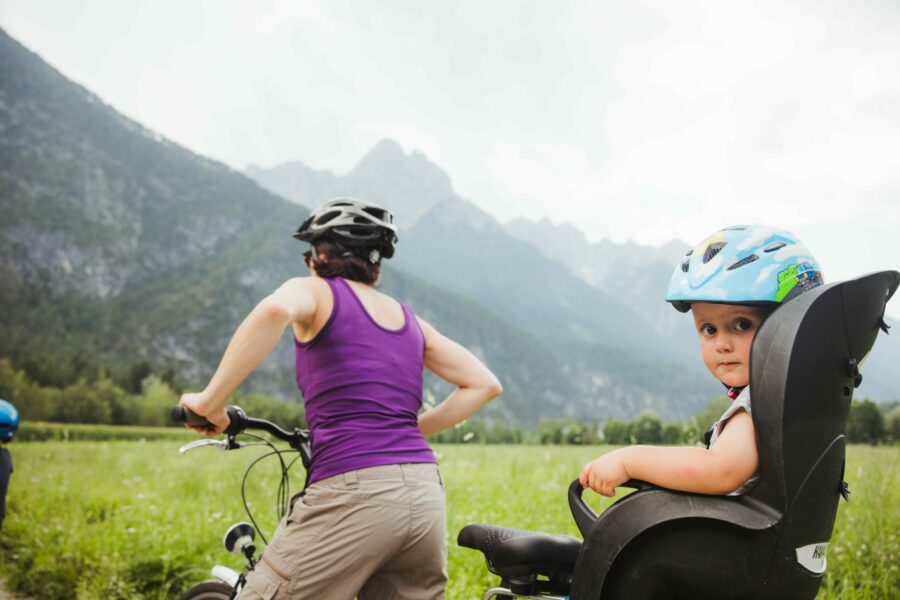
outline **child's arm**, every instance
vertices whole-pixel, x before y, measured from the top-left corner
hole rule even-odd
[[[758,465],[758,456],[752,418],[746,411],[740,410],[729,419],[713,447],[709,449],[690,447],[631,446],[608,453],[585,465],[579,478],[582,485],[606,496],[613,496],[617,487],[629,479],[638,479],[664,488],[706,494],[727,494],[738,488],[755,473]]]

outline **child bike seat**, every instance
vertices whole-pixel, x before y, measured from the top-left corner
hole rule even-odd
[[[880,330],[888,331],[883,317],[886,304],[900,284],[900,272],[886,271],[815,288],[777,308],[762,325],[752,344],[750,382],[760,478],[754,487],[740,496],[715,496],[685,493],[647,486],[615,502],[598,517],[582,499],[578,480],[569,487],[569,503],[583,540],[572,569],[570,547],[553,558],[550,540],[561,537],[481,525],[464,528],[459,544],[484,551],[490,571],[500,575],[505,589],[490,590],[488,594],[522,596],[534,593],[537,587],[512,589],[513,578],[524,583],[535,580],[540,571],[555,572],[558,585],[550,592],[574,600],[771,600],[813,600],[821,584],[839,499],[849,495],[844,479],[845,429],[853,391],[861,382],[859,367],[870,351]],[[571,585],[564,584],[571,567]]]

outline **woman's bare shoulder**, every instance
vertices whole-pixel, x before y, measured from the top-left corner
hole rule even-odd
[[[280,289],[303,292],[322,293],[331,289],[325,279],[311,276],[304,277],[296,277],[286,280],[280,287]]]

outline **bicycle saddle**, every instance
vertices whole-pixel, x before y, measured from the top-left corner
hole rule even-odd
[[[581,545],[581,540],[571,536],[507,528],[494,525],[469,524],[460,531],[457,542],[461,546],[481,551],[485,557],[489,570],[509,582],[511,589],[530,593],[534,588],[538,576],[548,577],[548,591],[557,583],[568,585]]]

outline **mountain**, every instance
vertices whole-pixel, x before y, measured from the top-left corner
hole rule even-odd
[[[547,256],[566,263],[572,271],[585,281],[618,298],[628,298],[637,312],[647,317],[657,334],[684,348],[696,346],[696,335],[690,318],[673,310],[669,304],[663,301],[673,266],[690,246],[675,239],[658,248],[639,245],[633,242],[617,243],[605,239],[593,244],[589,243],[584,233],[570,224],[555,225],[546,219],[536,221],[518,219],[506,224],[506,230],[520,240],[541,240],[535,246]],[[896,320],[887,317],[886,321],[892,327],[893,335],[880,335],[866,363],[864,380],[858,391],[859,397],[869,397],[882,402],[900,402],[900,394],[891,374],[900,362],[900,338],[897,334]]]
[[[240,282],[262,269],[265,286],[275,280],[265,266],[239,254],[240,247],[261,253],[274,251],[273,230],[290,235],[284,223],[300,220],[307,211],[285,202],[232,169],[191,153],[116,112],[91,92],[69,81],[0,30],[0,216],[0,276],[3,280],[1,354],[21,360],[27,357],[59,361],[77,354],[91,362],[113,366],[145,356],[161,363],[182,360],[192,374],[210,367],[197,362],[197,345],[203,348],[227,342],[227,330],[260,292],[251,285],[220,286],[206,277],[210,272],[226,272]],[[220,303],[221,313],[202,309]],[[192,331],[202,331],[206,336],[190,336]]]
[[[432,182],[450,179],[437,176],[438,167],[416,152],[406,156],[398,144],[385,139],[369,152],[353,170],[343,176],[314,170],[296,161],[266,169],[257,166],[247,171],[262,185],[297,202],[314,204],[334,195],[357,195],[377,201],[394,211],[401,224],[399,251],[393,262],[408,273],[469,298],[546,343],[580,393],[576,404],[591,407],[574,411],[586,415],[634,414],[644,408],[653,408],[664,415],[693,414],[707,397],[719,391],[701,364],[691,318],[672,309],[663,299],[673,265],[689,246],[675,239],[657,248],[602,240],[592,244],[574,225],[518,220],[502,225],[475,205],[455,195],[449,185],[436,192]],[[900,347],[895,337],[882,336],[876,344],[860,394],[888,402],[900,397],[890,382],[890,364],[900,361]],[[402,225],[402,212],[412,210],[416,217]],[[390,195],[392,185],[404,191],[395,198]],[[359,176],[376,170],[377,178]],[[372,181],[369,187],[360,187],[359,181]],[[327,179],[327,186],[314,185]],[[414,182],[425,182],[419,190]]]
[[[260,184],[297,202],[318,203],[331,196],[356,195],[378,202],[393,211],[401,233],[395,265],[433,284],[451,289],[477,302],[523,328],[532,329],[562,345],[578,342],[626,347],[645,345],[636,338],[654,337],[644,316],[637,314],[625,303],[580,279],[555,257],[547,257],[532,244],[514,237],[495,219],[473,204],[455,195],[446,175],[419,153],[405,155],[397,143],[386,140],[379,143],[345,176],[324,175],[296,162],[267,169],[253,167],[247,170]],[[670,349],[666,340],[650,351],[661,357]],[[319,198],[302,195],[318,189]],[[327,180],[327,187],[317,187],[316,183]],[[413,218],[404,218],[407,212],[413,213]]]
[[[308,211],[265,190],[239,172],[188,151],[116,112],[93,93],[71,82],[0,31],[0,219],[0,312],[0,353],[18,364],[35,359],[52,365],[78,358],[116,372],[143,358],[175,369],[183,379],[200,383],[213,371],[232,332],[251,306],[283,280],[300,273],[300,246],[289,236]],[[428,282],[389,263],[385,267],[385,288],[414,307],[424,318],[483,357],[500,375],[508,392],[485,411],[484,418],[515,424],[535,423],[539,418],[569,415],[600,420],[630,414],[652,394],[627,392],[636,383],[586,377],[590,368],[571,364],[535,333],[456,291]],[[273,356],[262,365],[245,387],[288,397],[297,395],[292,380],[292,347],[288,334]],[[384,181],[400,186],[404,172],[391,178],[390,169],[397,167],[397,144],[383,143],[351,178],[340,178],[355,190],[366,181]],[[447,176],[433,169],[421,194],[411,182],[405,201],[419,203],[421,220],[452,191]],[[430,377],[426,396],[440,396],[447,389]],[[310,187],[329,183],[328,175],[312,173]],[[431,165],[421,155],[398,166]],[[588,378],[591,386],[575,382]]]
[[[700,373],[699,361],[685,361],[628,303],[578,277],[563,263],[513,235],[489,215],[454,194],[449,177],[420,153],[405,154],[395,142],[382,141],[345,176],[313,170],[299,163],[280,167],[279,179],[307,196],[302,205],[285,199],[241,173],[182,148],[120,114],[89,91],[72,83],[0,30],[0,315],[0,354],[19,364],[35,359],[51,365],[78,358],[115,372],[125,370],[141,358],[175,370],[183,380],[200,383],[212,373],[234,328],[255,303],[285,279],[302,273],[301,246],[290,235],[308,213],[305,207],[334,194],[354,194],[372,198],[400,213],[401,238],[397,257],[385,265],[384,288],[414,308],[424,318],[486,360],[502,379],[507,394],[486,409],[481,418],[523,425],[563,415],[599,421],[630,417],[649,406],[671,419],[695,413],[718,388]],[[289,334],[245,386],[289,399],[296,396],[292,371],[292,346]],[[425,397],[442,397],[447,387],[429,376]],[[260,180],[274,170],[256,167]]]
[[[397,225],[402,229],[408,229],[439,203],[456,197],[449,176],[419,151],[406,155],[398,143],[392,140],[381,140],[346,176],[338,177],[329,171],[316,171],[297,161],[293,161],[267,169],[252,164],[244,172],[265,188],[299,204],[312,207],[321,203],[323,198],[339,196],[360,196],[390,208],[395,215]]]
[[[643,246],[631,241],[616,243],[606,239],[590,244],[584,233],[571,224],[566,223],[555,225],[547,219],[537,221],[517,219],[505,224],[507,232],[518,239],[525,241],[540,240],[535,246],[548,257],[564,263],[582,280],[616,298],[627,298],[630,305],[641,315],[657,334],[679,347],[694,343],[693,324],[663,300],[673,266],[689,248],[688,244],[672,239],[660,247]]]
[[[542,341],[560,363],[569,381],[574,382],[579,394],[569,411],[590,418],[606,419],[610,415],[630,416],[651,407],[666,415],[688,415],[700,409],[707,399],[721,390],[703,373],[700,361],[675,346],[671,337],[658,335],[646,317],[632,309],[630,295],[623,301],[573,275],[566,263],[544,254],[532,243],[515,238],[498,221],[472,203],[455,195],[449,185],[435,193],[434,181],[444,180],[436,175],[438,168],[418,154],[404,155],[398,144],[384,140],[365,156],[355,168],[342,177],[328,173],[326,188],[317,188],[314,182],[324,180],[323,174],[297,162],[266,169],[255,167],[248,171],[263,185],[278,193],[292,194],[295,202],[309,202],[311,197],[298,195],[316,189],[321,195],[315,203],[331,196],[358,195],[379,202],[395,212],[395,218],[401,225],[397,255],[391,262],[404,271],[431,284],[464,296]],[[358,187],[374,169],[385,182],[403,182],[397,200],[388,193],[392,186]],[[401,213],[414,204],[428,208],[404,227]],[[414,184],[424,182],[419,192]]]

